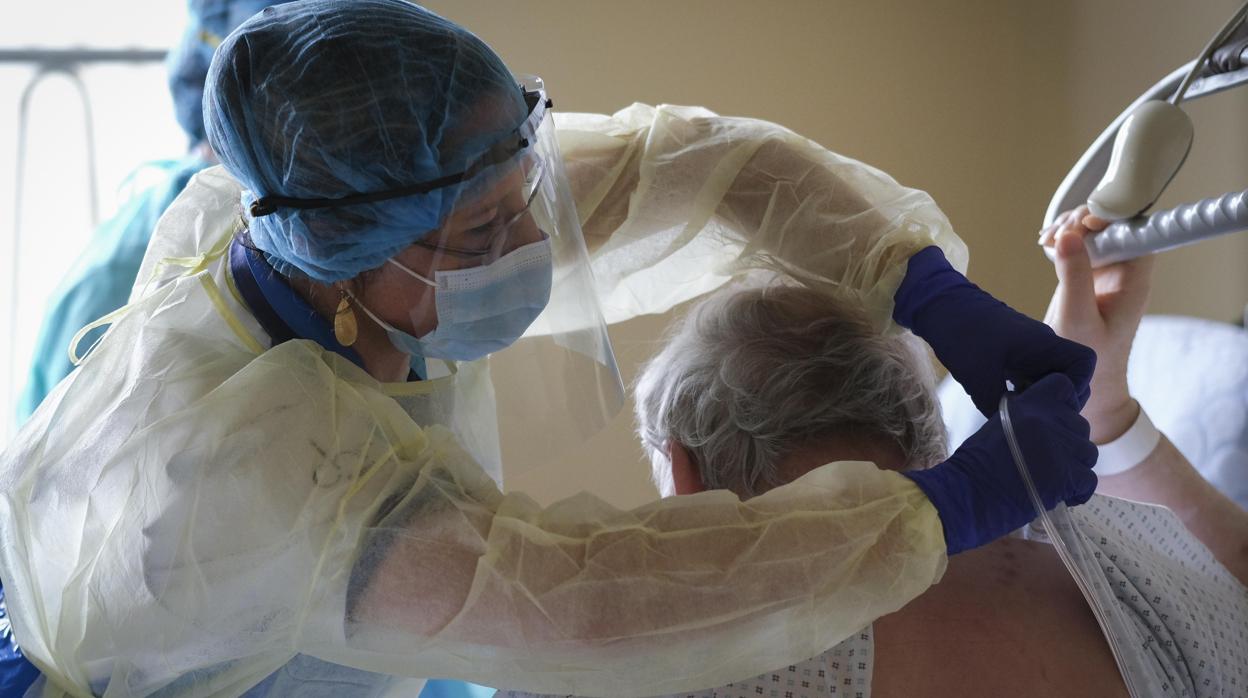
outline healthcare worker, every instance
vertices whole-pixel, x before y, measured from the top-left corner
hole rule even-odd
[[[134,191],[114,215],[97,230],[53,296],[39,334],[29,378],[17,408],[18,422],[25,422],[52,389],[74,368],[67,350],[79,329],[125,305],[156,222],[195,173],[218,162],[207,140],[203,118],[202,95],[213,51],[236,26],[273,2],[269,0],[189,0],[188,23],[181,40],[168,55],[169,83],[176,119],[189,138],[189,150],[182,158],[145,163],[128,178]],[[431,682],[429,698],[486,695],[481,689],[475,691],[459,682]],[[90,346],[102,335],[102,327],[80,336],[74,352]],[[12,672],[22,680],[32,675],[27,664]],[[20,650],[14,646],[11,651],[13,666],[19,667]],[[0,667],[0,677],[11,673]]]
[[[1095,450],[1079,417],[1095,356],[990,298],[964,279],[965,249],[930,197],[774,125],[687,108],[635,106],[609,117],[568,115],[558,126],[540,80],[517,80],[487,46],[465,30],[402,0],[307,0],[268,8],[227,36],[214,57],[204,97],[208,138],[224,167],[199,173],[158,224],[129,303],[82,365],[54,390],[0,460],[0,574],[8,581],[13,628],[57,695],[413,695],[423,676],[442,676],[548,694],[651,695],[721,684],[820,653],[873,619],[897,609],[939,579],[947,557],[1028,523],[1034,514],[995,417],[943,464],[908,477],[860,462],[830,464],[744,504],[727,491],[667,499],[624,513],[586,494],[543,508],[521,493],[500,493],[501,471],[548,459],[594,430],[617,407],[623,393],[603,322],[658,311],[722,285],[735,271],[766,268],[864,304],[883,332],[908,325],[929,342],[978,403],[991,410],[1009,378],[1023,390],[1014,426],[1046,504],[1083,502],[1093,491]]]

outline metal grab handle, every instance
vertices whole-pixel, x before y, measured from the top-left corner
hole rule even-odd
[[[1145,216],[1113,223],[1100,233],[1086,237],[1084,241],[1094,268],[1178,247],[1214,237],[1248,230],[1248,189],[1185,204]],[[1053,247],[1045,247],[1045,253],[1051,260],[1055,255]]]
[[[1153,99],[1164,99],[1173,92],[1192,67],[1191,61],[1175,70],[1148,89],[1134,101],[1095,139],[1068,173],[1053,195],[1045,214],[1042,227],[1050,224],[1064,211],[1072,209],[1084,203],[1106,171],[1115,138],[1119,127],[1140,104]],[[1205,74],[1191,85],[1185,98],[1188,102],[1232,89],[1248,82],[1248,66],[1230,73],[1212,74],[1206,69]]]
[[[1245,210],[1244,192],[1231,192],[1219,197],[1210,198],[1112,224],[1104,231],[1084,239],[1093,265],[1098,267],[1226,234],[1248,229],[1248,214]],[[1147,90],[1116,118],[1091,144],[1054,193],[1044,217],[1044,226],[1050,225],[1060,213],[1083,204],[1105,172],[1118,128],[1139,105],[1151,99],[1160,99],[1173,92],[1193,65],[1189,63],[1170,73]],[[1229,73],[1213,74],[1208,67],[1188,90],[1187,100],[1213,95],[1248,83],[1248,66]],[[1054,249],[1046,247],[1045,252],[1050,260],[1054,259]]]

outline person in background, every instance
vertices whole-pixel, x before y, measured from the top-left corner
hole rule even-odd
[[[15,414],[19,425],[25,422],[48,394],[74,367],[69,355],[70,345],[80,329],[126,304],[156,222],[195,173],[217,162],[207,143],[202,116],[202,97],[204,82],[214,48],[231,29],[270,3],[259,0],[190,0],[188,25],[179,44],[168,54],[169,84],[176,118],[188,136],[189,148],[181,157],[142,163],[126,180],[131,191],[116,213],[97,228],[51,297],[35,345],[26,385],[18,398]],[[0,696],[20,695],[38,677],[38,670],[24,657],[9,627],[3,587],[0,579]],[[83,335],[78,343],[86,347],[98,340],[104,331],[99,327]]]

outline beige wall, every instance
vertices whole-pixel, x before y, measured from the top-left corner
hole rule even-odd
[[[513,70],[543,75],[559,110],[611,112],[634,101],[700,104],[723,113],[777,121],[835,150],[883,168],[904,184],[930,191],[972,250],[971,278],[1030,315],[1042,313],[1052,288],[1052,269],[1033,243],[1047,201],[1067,170],[1099,131],[1144,88],[1193,56],[1238,4],[1235,0],[1178,3],[1167,0],[972,1],[749,2],[742,0],[648,0],[626,3],[554,1],[437,0],[426,5],[474,30],[497,49]],[[547,468],[509,478],[509,485],[547,501],[587,489],[618,505],[631,506],[655,496],[625,413],[603,434]],[[1248,298],[1248,235],[1166,255],[1159,266],[1153,311],[1229,319],[1241,313]],[[1198,133],[1193,155],[1166,199],[1178,201],[1244,187],[1248,172],[1243,124],[1248,90],[1192,104]],[[643,318],[611,328],[625,381],[649,354],[669,317]]]

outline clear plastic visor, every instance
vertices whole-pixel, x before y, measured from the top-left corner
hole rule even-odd
[[[457,320],[479,318],[482,325],[508,329],[521,337],[486,357],[497,404],[497,417],[504,474],[515,474],[548,463],[600,430],[622,407],[625,394],[598,300],[585,243],[540,80],[531,77],[524,85],[534,103],[528,119],[519,129],[515,154],[479,165],[471,179],[464,183],[443,225],[415,244],[434,257],[427,268],[437,271],[429,279],[436,293],[448,293],[462,283],[475,284],[455,271],[495,266],[500,273],[482,275],[484,287],[496,283],[518,265],[538,265],[550,272],[547,280],[543,271],[540,285],[550,282],[549,300],[539,313],[530,299],[517,304],[514,297],[531,295],[529,289],[499,283],[500,295],[482,287],[481,293],[459,296],[479,308],[456,307]],[[526,284],[536,279],[530,268],[525,277]],[[549,263],[542,244],[549,241]],[[438,361],[429,359],[430,369],[436,371]],[[450,304],[439,301],[440,312]]]

